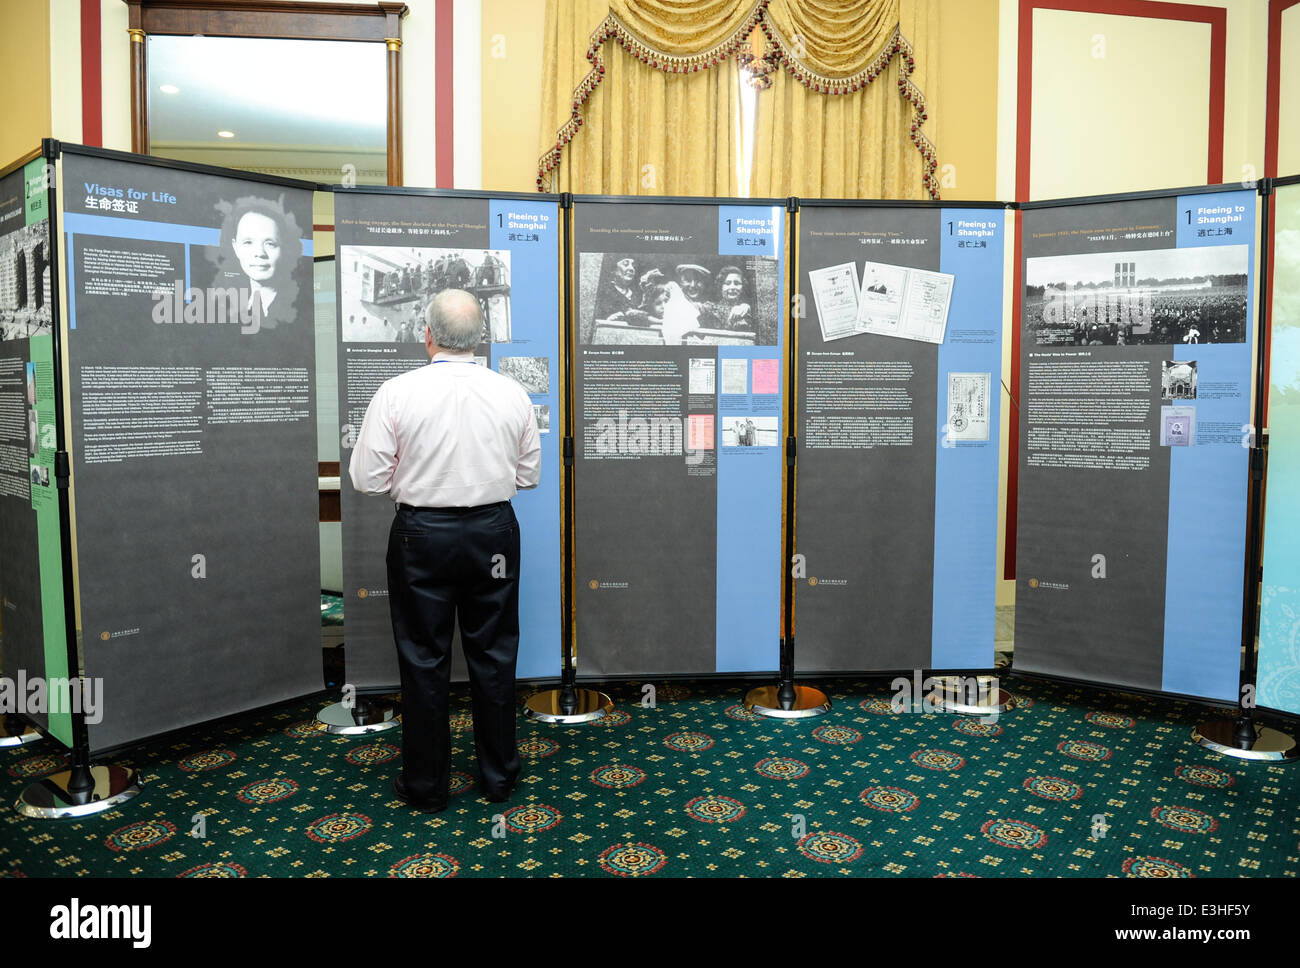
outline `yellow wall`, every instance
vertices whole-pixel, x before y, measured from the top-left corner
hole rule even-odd
[[[1051,198],[1192,185],[1206,181],[1210,81],[1210,26],[1202,24],[1039,9],[1034,16],[1030,198]]]
[[[1287,9],[1282,15],[1279,101],[1278,176],[1300,174],[1300,3]]]
[[[542,65],[545,4],[536,0],[482,0],[482,187],[491,190],[534,191],[537,172],[537,150],[540,122]]]
[[[0,31],[0,87],[7,92],[3,121],[0,125],[0,166],[4,166],[38,147],[42,138],[50,136],[50,35],[47,5],[43,0],[5,0]]]
[[[1043,198],[1199,184],[1206,180],[1209,27],[1171,20],[1039,10],[1035,15],[1030,198]],[[1227,11],[1223,179],[1229,183],[1263,173],[1267,3],[1262,0],[1180,0],[1199,6],[1223,8]],[[1016,154],[1016,82],[1019,2],[1005,0],[1000,5],[998,192],[1001,197],[1014,197]],[[1101,42],[1101,56],[1094,56],[1095,37]]]
[[[939,0],[939,108],[932,134],[938,151],[942,194],[945,199],[987,200],[996,198],[998,79],[998,0]]]

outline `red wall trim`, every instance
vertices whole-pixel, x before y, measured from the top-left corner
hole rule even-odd
[[[102,147],[102,82],[101,17],[100,0],[80,0],[81,85],[82,107],[82,143],[91,146]]]
[[[1019,0],[1018,45],[1016,175],[1016,200],[1029,201],[1030,183],[1033,45],[1033,12],[1039,9],[1206,23],[1211,27],[1207,184],[1221,184],[1223,175],[1224,124],[1226,76],[1226,8],[1139,0]],[[1015,579],[1018,485],[1020,370],[1020,294],[1022,287],[1022,257],[1020,233],[1016,232],[1014,245],[1013,308],[1011,395],[1014,404],[1009,412],[1008,443],[1008,481],[1004,568],[1004,579]]]
[[[454,188],[454,154],[453,145],[454,123],[454,83],[453,0],[437,0],[435,10],[435,146],[436,188]]]

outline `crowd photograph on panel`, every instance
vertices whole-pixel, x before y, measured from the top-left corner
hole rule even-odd
[[[1121,254],[1101,253],[1028,259],[1026,272],[1025,319],[1039,345],[1100,345],[1241,343],[1246,338],[1249,297],[1247,289],[1246,245],[1209,248],[1167,249]]]
[[[338,259],[343,309],[343,342],[424,343],[425,311],[432,297],[450,289],[470,292],[478,301],[485,317],[484,343],[510,342],[510,272],[508,251],[434,248],[405,248],[378,246],[345,246]]]

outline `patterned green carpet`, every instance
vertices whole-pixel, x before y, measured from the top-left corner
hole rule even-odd
[[[1189,741],[1190,728],[1206,717],[1203,707],[1011,679],[1004,680],[1021,704],[992,724],[950,715],[890,714],[887,682],[840,683],[829,716],[805,721],[756,720],[743,710],[743,687],[701,682],[659,687],[657,708],[642,708],[634,686],[617,692],[615,714],[599,725],[555,728],[519,719],[525,773],[511,803],[494,805],[477,797],[467,694],[456,695],[453,803],[443,815],[423,816],[396,802],[389,781],[400,768],[399,739],[393,732],[357,738],[331,737],[313,723],[325,695],[138,748],[119,760],[142,768],[149,780],[141,795],[118,809],[82,820],[31,821],[9,808],[27,782],[62,765],[47,743],[0,752],[6,810],[0,817],[0,876],[257,876],[932,877],[1190,877],[1295,876],[1300,867],[1300,767],[1249,765],[1211,754]]]

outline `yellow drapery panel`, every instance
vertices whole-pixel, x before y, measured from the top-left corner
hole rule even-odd
[[[573,91],[585,80],[594,85],[593,68],[587,58],[592,36],[611,17],[629,17],[641,27],[658,24],[652,35],[660,52],[689,59],[727,42],[734,48],[749,35],[763,0],[721,0],[701,6],[716,17],[689,30],[683,10],[694,4],[658,2],[655,8],[675,9],[675,19],[660,16],[657,21],[630,11],[631,0],[612,5],[606,0],[548,0],[546,14],[542,136],[544,153],[573,138],[556,156],[562,163],[549,184],[552,191],[601,194],[735,195],[739,188],[735,175],[736,113],[739,109],[740,71],[733,57],[711,57],[717,66],[689,73],[668,73],[625,53],[613,39],[598,48],[604,77],[581,107],[582,126],[575,129],[571,121],[574,105],[590,91]]]
[[[574,193],[928,198],[925,178],[931,170],[921,152],[934,153],[921,129],[913,133],[922,108],[933,114],[934,93],[926,88],[937,0],[755,0],[716,0],[701,4],[664,0],[547,0],[541,187]],[[736,55],[752,46],[768,52],[757,68],[769,71],[770,89],[754,92],[755,123],[749,130],[741,126],[742,73]],[[753,178],[744,184],[736,161],[748,138],[753,138]],[[900,89],[899,80],[910,73],[901,64],[911,57],[910,80]],[[850,91],[829,95],[807,87]],[[586,56],[595,43],[595,68]]]
[[[581,174],[581,182],[570,191],[607,194],[735,195],[738,189],[735,160],[734,112],[738,110],[739,67],[730,59],[715,69],[682,76],[669,75],[626,56],[611,57],[602,89],[590,100],[584,127],[568,149],[567,168]]]
[[[916,108],[899,93],[900,56],[894,56],[879,76],[856,92],[828,96],[808,89],[786,70],[771,74],[772,87],[757,96],[758,121],[751,195],[777,197],[788,195],[828,198],[882,198],[923,199],[931,197],[922,180],[928,166],[911,138]],[[938,35],[934,0],[904,0],[896,7],[900,13],[899,31],[912,45],[914,68],[910,80],[925,96],[927,114],[933,116],[937,91],[933,72],[925,76]],[[878,50],[841,64],[834,76],[858,73]],[[891,25],[885,43],[891,40],[895,28]],[[810,57],[804,62],[812,66],[817,63]],[[824,62],[813,69],[829,68]]]

